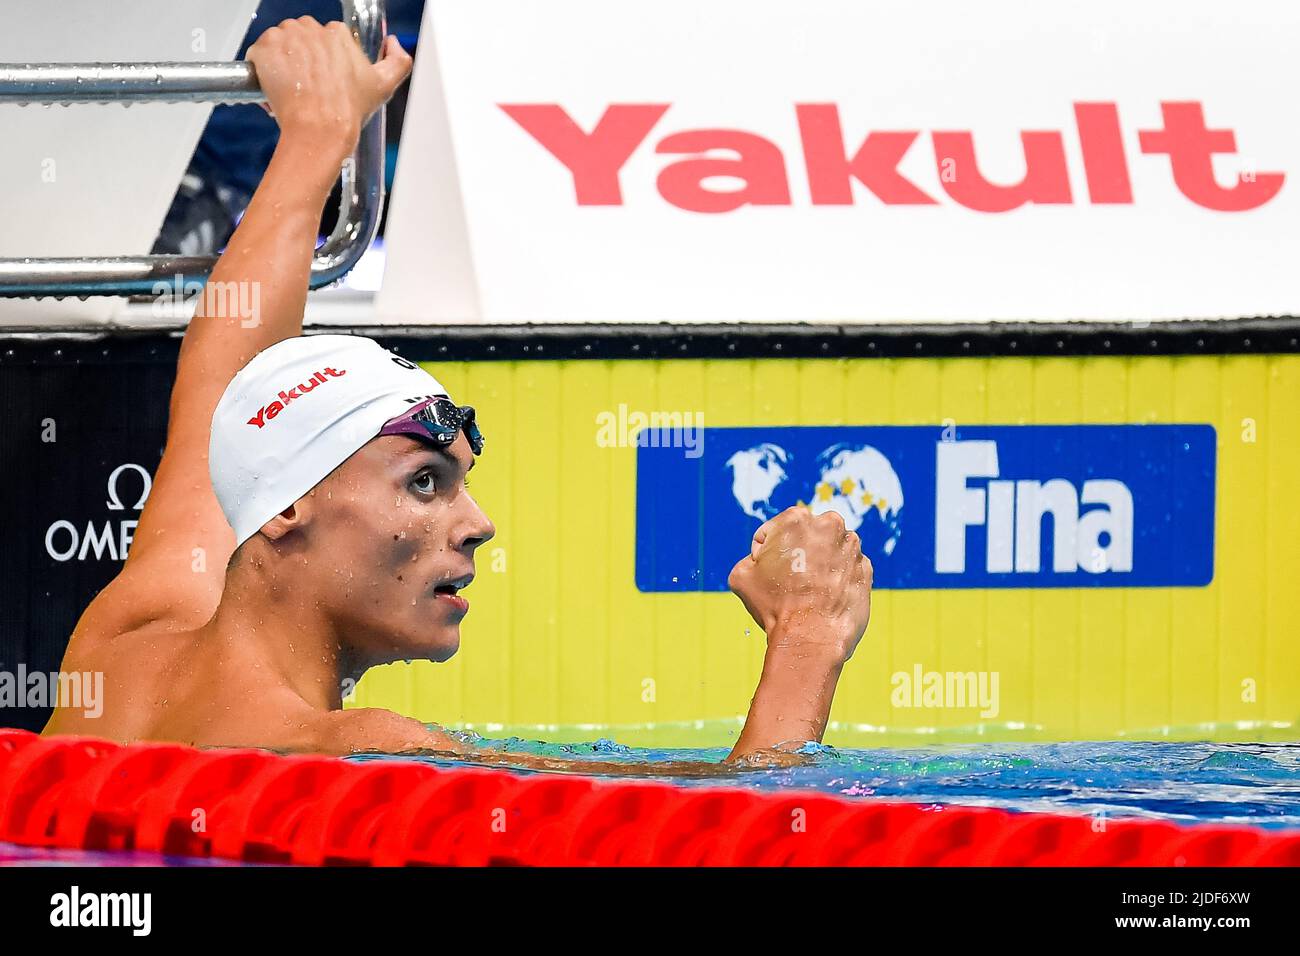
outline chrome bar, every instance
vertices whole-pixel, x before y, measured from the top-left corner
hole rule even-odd
[[[117,103],[151,101],[223,103],[259,102],[263,100],[252,64],[241,62],[211,62],[0,64],[0,104],[70,105],[74,103]]]
[[[245,62],[225,63],[49,64],[0,64],[0,104],[30,103],[187,102],[257,102],[263,100],[253,67]],[[174,254],[114,257],[0,258],[0,297],[40,297],[152,295],[169,294],[177,284],[203,281],[215,265],[217,257],[183,257]],[[341,195],[336,228],[314,254],[309,284],[313,290],[336,282],[352,268],[371,243],[378,226],[385,184],[384,111],[381,107],[363,128],[356,150],[341,168]],[[341,0],[342,21],[349,24],[363,51],[373,62],[379,56],[386,30],[383,0]]]

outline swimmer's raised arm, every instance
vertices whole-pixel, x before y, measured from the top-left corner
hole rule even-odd
[[[840,672],[855,650],[869,623],[872,566],[862,553],[857,533],[846,530],[842,517],[833,511],[815,517],[805,508],[793,507],[772,518],[755,532],[750,554],[739,561],[730,573],[729,584],[768,638],[763,670],[741,735],[728,760],[737,761],[755,752],[806,741],[821,742]]]
[[[234,538],[211,488],[207,460],[211,421],[217,402],[236,372],[253,356],[274,343],[301,333],[311,263],[324,204],[345,158],[353,151],[365,120],[388,99],[410,71],[411,58],[390,35],[378,63],[370,64],[346,26],[337,22],[322,26],[308,16],[268,29],[247,53],[281,131],[277,147],[246,213],[213,270],[182,343],[171,399],[166,445],[123,572],[97,604],[111,631],[130,626],[121,615],[195,625],[207,619],[218,603]]]
[[[307,16],[267,29],[246,54],[280,128],[278,144],[253,199],[207,282],[215,293],[203,296],[184,338],[172,400],[169,437],[191,429],[206,447],[214,408],[230,379],[257,353],[281,340],[301,333],[311,263],[323,208],[343,162],[355,148],[363,124],[392,94],[409,72],[411,59],[390,35],[379,63],[370,64],[345,25],[336,21],[323,26]]]

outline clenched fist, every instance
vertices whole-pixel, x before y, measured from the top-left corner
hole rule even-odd
[[[841,663],[850,659],[869,622],[872,566],[862,553],[858,534],[846,530],[842,517],[833,511],[814,517],[806,507],[790,507],[765,523],[754,534],[750,552],[733,567],[727,583],[768,637],[770,648],[778,642],[807,649],[815,647],[825,649]]]

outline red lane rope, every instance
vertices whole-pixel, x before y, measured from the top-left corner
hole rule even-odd
[[[765,792],[725,788],[700,788],[473,768],[449,769],[402,761],[355,763],[326,757],[288,757],[252,750],[201,750],[170,744],[119,745],[89,738],[37,736],[24,731],[0,729],[0,841],[35,846],[99,850],[145,850],[169,854],[310,865],[796,865],[947,865],[1228,866],[1300,865],[1300,832],[1217,825],[1180,826],[1160,821],[1109,821],[1101,828],[1089,817],[841,798],[806,792]]]

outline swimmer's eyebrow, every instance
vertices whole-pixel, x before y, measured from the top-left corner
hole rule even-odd
[[[459,467],[459,461],[456,457],[448,448],[417,440],[412,444],[402,449],[400,453],[404,456],[413,456],[431,452],[442,458],[445,463],[453,467]],[[470,463],[467,472],[473,469],[478,461],[475,457]]]

